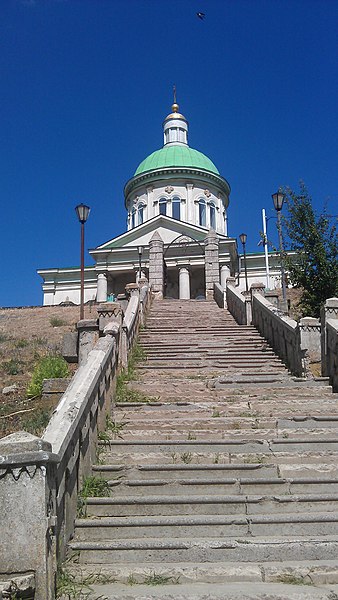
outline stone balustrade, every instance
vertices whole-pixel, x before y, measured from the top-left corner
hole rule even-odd
[[[73,534],[78,502],[78,492],[81,488],[83,479],[91,474],[92,465],[96,462],[97,441],[98,431],[105,429],[106,416],[110,411],[115,388],[115,382],[121,347],[119,341],[121,330],[125,336],[126,356],[133,343],[141,318],[141,305],[144,314],[151,297],[148,285],[140,290],[129,290],[130,298],[122,325],[118,318],[110,320],[106,312],[100,328],[98,319],[97,328],[101,335],[96,344],[90,323],[90,336],[86,338],[86,355],[64,393],[41,439],[24,432],[15,433],[0,440],[0,499],[1,523],[0,574],[7,575],[23,573],[30,573],[35,575],[35,600],[55,600],[55,575],[58,562],[64,560],[66,545]],[[95,344],[90,350],[91,343]]]
[[[247,325],[251,323],[251,300],[250,296],[244,296],[235,286],[235,278],[227,278],[226,295],[226,304],[228,309],[235,319],[238,324],[243,325]]]
[[[227,278],[226,301],[227,307],[237,322],[242,325],[254,325],[289,368],[294,375],[301,377],[312,377],[308,363],[321,362],[321,325],[319,320],[308,317],[301,319],[299,323],[290,318],[277,308],[274,295],[272,304],[264,295],[264,286],[260,284],[252,284],[250,291],[250,296],[240,293],[235,286],[234,278]],[[215,296],[220,300],[220,291],[215,287]]]
[[[305,376],[304,353],[301,349],[301,341],[300,330],[296,321],[290,318],[281,312],[261,295],[257,294],[252,296],[252,323],[268,342],[273,349],[280,357],[288,367],[293,374],[299,377]]]

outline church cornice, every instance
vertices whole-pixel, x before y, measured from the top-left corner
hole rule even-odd
[[[143,173],[132,178],[128,181],[124,189],[125,201],[133,190],[143,184],[146,185],[154,181],[178,178],[184,178],[189,181],[196,181],[196,178],[212,183],[222,190],[226,197],[227,203],[228,206],[228,197],[230,193],[230,186],[226,179],[221,176],[211,172],[200,169],[188,167],[166,167]]]

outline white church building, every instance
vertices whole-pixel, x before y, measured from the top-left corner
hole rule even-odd
[[[228,276],[235,277],[240,289],[245,289],[243,254],[239,254],[237,240],[228,236],[227,221],[230,191],[230,185],[208,157],[188,144],[188,123],[176,102],[172,105],[172,111],[165,119],[163,125],[164,146],[146,157],[137,168],[132,178],[126,183],[124,191],[127,220],[127,232],[88,251],[95,262],[93,266],[85,267],[85,281],[84,300],[101,302],[112,300],[124,292],[126,284],[137,281],[140,275],[148,279],[159,296],[184,299],[209,297],[213,281],[219,281],[224,287]],[[63,303],[80,304],[80,268],[65,268],[39,269],[38,273],[43,279],[43,305],[57,305]],[[246,255],[248,283],[263,283],[266,287],[266,266],[263,253]],[[280,274],[279,259],[276,254],[270,254],[270,288],[280,287]]]

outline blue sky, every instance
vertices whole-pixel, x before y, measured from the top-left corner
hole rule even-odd
[[[162,122],[172,104],[172,87],[175,82],[180,109],[189,121],[189,145],[207,154],[230,184],[229,235],[236,237],[244,230],[248,235],[247,251],[257,251],[262,207],[273,216],[271,195],[281,184],[296,188],[300,179],[304,180],[319,211],[326,202],[330,213],[338,214],[337,122],[338,0],[0,0],[1,138],[0,174],[2,283],[0,291],[0,306],[33,305],[42,303],[41,280],[35,269],[79,265],[79,225],[73,208],[81,201],[92,207],[86,230],[86,248],[92,248],[125,231],[124,186],[144,157],[162,146]],[[271,238],[276,240],[274,220],[270,221]],[[197,18],[197,10],[206,13],[205,21]]]

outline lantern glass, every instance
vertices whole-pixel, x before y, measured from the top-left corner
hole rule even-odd
[[[76,206],[75,209],[76,212],[80,223],[85,223],[87,220],[89,216],[90,211],[90,207],[87,206],[81,203],[81,204]]]
[[[283,202],[284,204],[285,195],[283,192],[279,191],[273,194],[272,195],[273,202],[276,210],[278,212],[282,210]]]
[[[142,255],[143,251],[143,246],[138,246],[138,254],[141,255]]]
[[[243,245],[246,243],[247,238],[247,234],[243,233],[241,233],[239,237],[240,240]]]

